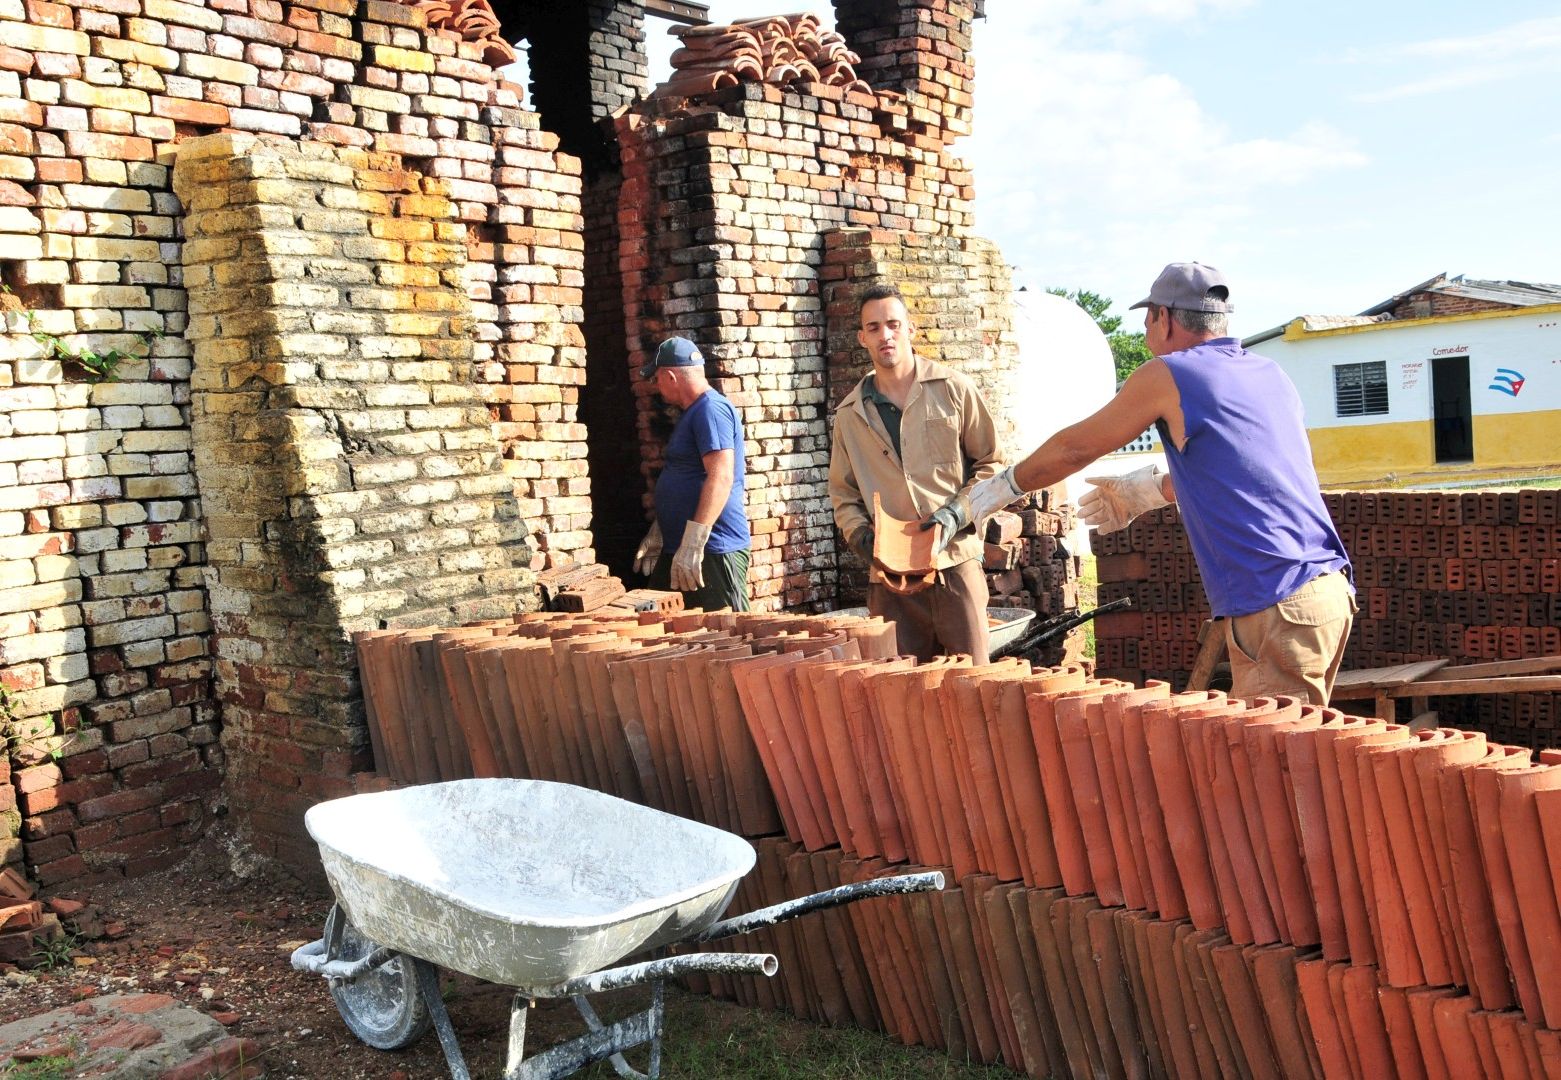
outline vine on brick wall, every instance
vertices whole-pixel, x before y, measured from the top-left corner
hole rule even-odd
[[[92,382],[114,381],[119,366],[126,360],[139,358],[138,354],[132,351],[116,348],[98,351],[84,345],[78,349],[71,348],[60,336],[37,329],[37,313],[31,307],[19,306],[14,308],[27,324],[32,337],[48,349],[49,355],[58,360],[67,369],[74,367],[84,373]],[[148,355],[154,342],[165,334],[162,329],[130,332]],[[8,285],[0,285],[0,293],[13,294]]]

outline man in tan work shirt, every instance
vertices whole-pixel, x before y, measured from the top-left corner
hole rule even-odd
[[[835,411],[829,482],[835,522],[854,554],[870,564],[873,550],[873,496],[878,494],[884,514],[906,522],[927,518],[1000,469],[995,425],[988,408],[971,379],[937,362],[917,357],[912,348],[914,328],[897,287],[884,283],[867,288],[861,299],[858,340],[872,358],[873,370],[847,394]],[[895,622],[900,651],[924,660],[939,654],[970,653],[979,664],[988,661],[987,590],[981,562],[984,547],[972,526],[955,509],[940,521],[953,540],[937,555],[938,578],[932,586],[911,595],[900,594],[875,581],[869,587],[868,610]]]

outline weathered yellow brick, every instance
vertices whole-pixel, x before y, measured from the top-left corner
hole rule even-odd
[[[194,78],[223,82],[243,86],[253,86],[258,84],[258,69],[253,65],[206,54],[184,53],[181,57],[179,70],[181,74]]]
[[[128,308],[146,308],[150,306],[150,298],[147,289],[137,286],[101,285],[83,285],[67,284],[60,287],[61,304],[66,307],[82,309],[105,308],[121,309]],[[116,323],[116,328],[123,325],[122,319]]]
[[[393,114],[404,114],[410,112],[413,102],[409,95],[360,85],[348,85],[343,88],[350,103],[359,108],[366,108]]]
[[[131,213],[146,213],[152,210],[151,194],[146,190],[77,184],[62,184],[60,190],[68,205],[72,208],[86,210],[107,210]]]
[[[42,224],[37,216],[29,209],[19,206],[0,206],[0,233],[27,234],[36,234],[42,230]]]
[[[123,450],[128,453],[151,453],[184,451],[190,449],[191,441],[189,432],[158,429],[134,430],[125,432],[123,440]]]
[[[411,71],[431,74],[434,70],[434,57],[426,52],[409,50],[387,45],[374,45],[372,49],[372,62],[379,66],[396,70]]]
[[[90,39],[86,33],[30,23],[7,22],[5,37],[7,46],[27,52],[61,53],[82,56],[90,56]]]
[[[65,455],[67,443],[65,437],[57,434],[50,435],[15,436],[0,440],[0,461],[51,460]]]
[[[150,19],[195,27],[207,31],[220,31],[223,25],[221,14],[200,5],[182,3],[177,0],[144,0],[143,9],[145,16]]]
[[[32,561],[26,558],[0,562],[0,590],[17,588],[34,585],[37,579]]]
[[[403,216],[443,219],[453,217],[454,203],[448,199],[439,196],[421,195],[406,195],[399,200],[400,210]]]
[[[394,334],[432,337],[444,332],[445,320],[439,317],[410,313],[390,313],[385,316],[385,324],[387,332]]]
[[[180,56],[174,50],[140,41],[106,37],[98,37],[93,44],[99,56],[151,67],[163,71],[171,71],[177,68]]]
[[[41,688],[12,694],[10,698],[13,716],[21,717],[40,716],[94,700],[98,696],[95,682],[90,678],[67,684],[48,685]]]
[[[4,250],[6,260],[14,259],[34,261],[43,259],[45,255],[45,248],[42,238],[36,235],[23,235],[0,232],[0,250]]]
[[[65,104],[115,110],[122,112],[146,114],[151,112],[150,96],[143,91],[112,86],[101,86],[75,79],[63,79],[60,83],[62,100]]]
[[[74,255],[77,259],[121,262],[154,261],[160,257],[160,247],[157,241],[124,239],[107,236],[82,236],[75,238]]]
[[[46,609],[79,602],[82,595],[82,584],[79,577],[50,583],[0,590],[0,613]]]

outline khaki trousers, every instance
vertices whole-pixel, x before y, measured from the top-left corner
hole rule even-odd
[[[978,665],[988,663],[989,641],[987,618],[988,593],[985,575],[978,560],[968,560],[941,572],[941,582],[914,594],[900,595],[880,584],[870,584],[868,592],[868,612],[894,622],[899,653],[915,656],[922,663],[937,655],[969,654]]]
[[[1321,706],[1328,703],[1357,607],[1344,571],[1322,574],[1264,611],[1224,619],[1233,682],[1231,696],[1241,698],[1287,695]]]

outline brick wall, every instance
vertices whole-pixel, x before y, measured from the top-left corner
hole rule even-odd
[[[1379,667],[1435,658],[1471,663],[1561,654],[1561,530],[1556,527],[1561,494],[1551,489],[1451,493],[1385,492],[1325,493],[1324,499],[1354,565],[1360,608],[1346,651],[1344,668]],[[1098,558],[1101,603],[1133,595],[1135,610],[1097,619],[1097,658],[1102,674],[1135,680],[1158,678],[1183,686],[1197,651],[1196,635],[1210,609],[1174,506],[1141,516],[1123,532],[1091,535]],[[1560,742],[1561,694],[1506,694],[1432,701],[1447,724],[1482,729],[1502,742],[1550,747]]]
[[[862,59],[856,67],[859,76],[877,89],[904,93],[911,121],[928,124],[928,134],[940,133],[947,139],[971,132],[974,70],[971,49],[972,20],[977,14],[976,5],[966,0],[833,0],[837,27]]]
[[[1511,310],[1511,304],[1458,296],[1434,291],[1412,293],[1398,302],[1391,311],[1394,319],[1410,319],[1465,314],[1486,311]]]
[[[626,0],[504,6],[546,50],[538,99],[551,131],[494,72],[508,46],[426,21],[440,10],[374,0],[231,0],[85,5],[0,1],[0,308],[6,315],[0,350],[0,646],[9,778],[0,807],[0,860],[26,859],[45,884],[139,871],[174,861],[213,804],[224,767],[261,849],[298,858],[296,809],[309,799],[343,790],[362,746],[345,635],[353,626],[475,612],[460,575],[512,573],[524,539],[532,570],[595,556],[583,389],[586,249],[581,157],[590,164],[594,259],[622,274],[618,323],[604,285],[592,301],[606,328],[598,340],[622,402],[601,420],[601,439],[635,428],[644,471],[659,464],[646,389],[628,375],[667,332],[698,338],[750,424],[759,604],[832,604],[834,552],[822,477],[827,444],[824,325],[817,281],[824,231],[845,226],[959,237],[970,232],[970,174],[945,148],[968,124],[968,3],[920,0],[842,13],[893,86],[878,96],[741,87],[692,106],[662,102],[620,115],[643,85],[643,12]],[[169,177],[185,144],[231,155],[188,159],[243,195],[237,207],[206,207],[197,236]],[[114,380],[96,382],[37,335],[58,335],[65,348],[127,353]],[[256,141],[190,142],[223,133],[298,141],[300,158]],[[192,435],[192,344],[209,360],[193,380],[202,427],[199,459]],[[443,540],[466,533],[473,566],[458,568]],[[328,290],[413,304],[332,305]],[[450,481],[468,485],[459,498],[416,500]],[[520,576],[490,593],[523,603]],[[301,626],[298,643],[277,636],[282,618]],[[185,285],[203,290],[193,324]],[[362,334],[362,318],[383,320],[383,333]]]
[[[221,701],[228,799],[249,825],[260,851],[307,864],[313,848],[301,831],[302,813],[312,802],[356,791],[351,774],[373,772],[350,633],[385,626],[455,625],[476,619],[504,617],[534,604],[529,548],[487,409],[471,379],[473,308],[462,273],[468,248],[445,182],[406,170],[397,155],[312,143],[218,134],[180,144],[173,184],[185,207],[184,275],[191,315],[185,337],[194,349],[191,425],[207,535],[207,582],[214,627],[216,687]]]
[[[205,536],[225,489],[219,476],[202,477],[191,452],[191,358],[182,265],[222,267],[220,252],[183,250],[184,207],[170,185],[170,169],[185,139],[218,131],[266,133],[373,154],[374,175],[406,174],[378,196],[441,199],[444,217],[424,215],[436,243],[402,235],[357,235],[351,260],[374,266],[374,288],[464,300],[467,335],[442,376],[428,379],[428,412],[453,409],[474,436],[487,418],[484,483],[506,476],[537,565],[593,556],[585,433],[576,413],[584,369],[580,168],[494,72],[494,47],[427,24],[421,11],[376,0],[215,0],[208,4],[70,6],[38,0],[0,6],[0,277],[5,323],[0,362],[0,677],[5,687],[11,782],[0,810],[0,860],[26,859],[45,885],[141,871],[175,860],[208,809],[224,768],[212,682],[212,639],[204,574],[213,573],[221,618],[242,560],[208,563]],[[357,742],[338,728],[357,690],[340,683],[341,640],[333,641],[319,686],[267,685],[264,691],[224,670],[223,707],[292,716],[296,697],[331,703],[322,722],[276,763],[330,788]],[[67,347],[131,352],[113,381],[95,383],[32,335],[59,334]],[[247,212],[272,269],[290,257],[299,281],[308,253],[289,249],[299,221],[266,240],[267,214],[293,212],[258,197]],[[299,293],[252,319],[291,315],[323,344],[349,335]],[[338,186],[358,203],[308,207],[318,221],[364,212],[363,192]],[[443,525],[476,530],[495,491],[470,492],[477,513]],[[286,426],[260,436],[269,448],[321,436]],[[367,371],[414,362],[393,352],[349,358]],[[408,320],[451,318],[438,307],[397,315]],[[345,427],[343,443],[385,435]],[[304,360],[347,363],[344,355],[310,352]],[[317,514],[332,529],[357,514]],[[408,433],[457,430],[438,422]],[[265,358],[284,369],[299,356]]]

